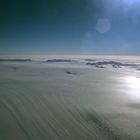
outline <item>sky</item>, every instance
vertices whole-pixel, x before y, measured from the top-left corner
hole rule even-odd
[[[79,53],[102,54],[140,55],[140,0],[1,0],[0,3],[0,53],[63,53]]]

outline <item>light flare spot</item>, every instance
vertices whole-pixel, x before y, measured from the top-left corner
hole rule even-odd
[[[96,30],[100,33],[102,34],[109,31],[111,28],[111,24],[109,20],[110,19],[105,18],[102,18],[98,19],[98,20],[96,24]]]

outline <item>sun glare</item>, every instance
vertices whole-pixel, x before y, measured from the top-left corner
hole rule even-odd
[[[124,4],[131,5],[132,4],[136,4],[140,3],[140,0],[123,0]]]
[[[127,83],[128,83],[130,88],[140,89],[140,78],[132,76],[127,76],[129,77],[125,77],[127,78],[125,79]]]
[[[131,96],[136,97],[140,97],[140,78],[139,78],[135,76],[128,76],[124,78],[124,82],[128,89],[128,92]]]

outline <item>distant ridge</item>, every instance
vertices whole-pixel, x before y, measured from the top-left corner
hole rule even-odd
[[[112,67],[116,68],[120,68],[121,66],[130,67],[136,67],[140,66],[140,64],[124,63],[113,61],[99,61],[97,62],[93,62],[95,63],[89,62],[85,64],[87,65],[91,65],[101,68],[103,68],[103,66],[108,65],[112,65]]]
[[[7,62],[29,62],[33,60],[29,59],[0,59],[0,62],[4,62],[2,61]]]
[[[50,59],[44,62],[52,62],[50,63],[55,62],[73,62],[75,60],[63,59]]]

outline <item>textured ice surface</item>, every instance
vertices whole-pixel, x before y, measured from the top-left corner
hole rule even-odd
[[[32,59],[32,61],[23,62],[17,61],[8,61],[0,62],[0,140],[78,140],[126,140],[140,140],[140,134],[139,132],[140,128],[140,86],[140,74],[135,67],[127,67],[117,68],[108,67],[101,69],[97,67],[93,67],[92,65],[86,65],[87,61],[91,63],[108,62],[112,61],[115,62],[133,64],[139,64],[139,59],[129,59],[125,57],[120,59],[103,58],[84,56],[79,58],[78,56],[60,56],[56,57],[52,56],[47,58],[41,59],[25,56],[20,59]],[[77,60],[77,63],[69,62],[51,63],[42,63],[42,62],[51,59]],[[11,59],[18,59],[20,58],[16,57]]]

